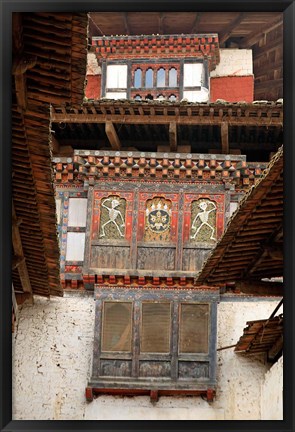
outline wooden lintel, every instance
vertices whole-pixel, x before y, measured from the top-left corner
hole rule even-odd
[[[283,297],[283,283],[275,282],[270,282],[254,281],[248,280],[250,281],[243,281],[235,283],[235,290],[240,292],[246,294],[261,296],[274,296]]]
[[[172,152],[176,152],[177,150],[177,126],[175,122],[173,122],[169,124],[169,132],[170,150]]]
[[[163,115],[147,115],[97,114],[76,114],[52,113],[52,122],[57,123],[61,122],[70,124],[77,123],[95,123],[132,124],[140,124],[144,125],[151,124],[158,124],[169,125],[174,122],[178,125],[221,125],[224,121],[222,117],[217,116],[212,118],[208,116],[203,116],[199,115],[191,116]],[[275,117],[254,117],[235,116],[227,119],[229,126],[244,126],[277,126],[282,124],[282,120],[279,116]]]
[[[20,259],[17,266],[22,286],[24,292],[32,294],[32,289],[28,272],[26,263],[24,259]],[[24,256],[21,239],[19,229],[17,223],[12,223],[12,242],[15,256],[24,258]],[[12,220],[17,220],[16,214],[13,203],[12,205]]]
[[[243,38],[243,39],[240,44],[239,43],[240,48],[249,48],[255,44],[259,39],[263,37],[264,34],[268,33],[274,29],[275,28],[283,24],[283,17],[281,13],[279,17],[278,17],[273,21],[266,24],[263,28],[259,27],[259,29],[255,31],[248,36]]]
[[[110,143],[113,150],[120,150],[121,146],[121,144],[118,136],[114,126],[112,122],[107,121],[105,124],[105,131]]]
[[[241,22],[245,17],[245,13],[242,12],[227,26],[219,36],[219,43],[222,44],[229,38],[232,32]]]
[[[228,126],[228,122],[222,122],[221,125],[221,143],[222,149],[221,153],[224,154],[229,154],[229,141]]]

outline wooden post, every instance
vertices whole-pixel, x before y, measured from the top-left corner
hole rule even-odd
[[[229,149],[228,132],[228,123],[226,122],[222,122],[221,125],[221,134],[222,154],[229,154]]]
[[[169,135],[170,147],[170,151],[173,152],[177,151],[177,126],[175,122],[171,122],[169,126]]]

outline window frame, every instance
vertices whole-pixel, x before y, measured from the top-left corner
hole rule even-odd
[[[104,387],[107,383],[109,388],[141,389],[154,386],[160,386],[164,383],[171,390],[186,388],[192,390],[203,390],[215,388],[216,384],[216,347],[217,325],[217,303],[220,299],[219,290],[198,290],[194,292],[187,290],[178,291],[171,289],[166,289],[114,288],[95,285],[95,298],[96,302],[92,376],[89,384],[96,388]],[[132,302],[132,330],[131,353],[123,352],[102,352],[102,326],[104,302],[115,301]],[[158,303],[170,303],[171,320],[170,333],[170,353],[148,353],[140,351],[141,325],[142,321],[141,316],[142,304],[147,302]],[[182,303],[209,304],[208,335],[208,354],[200,353],[179,353],[180,323],[179,325],[180,309]],[[102,374],[101,362],[109,361],[115,369],[122,362],[129,365],[130,376]],[[191,371],[193,375],[195,368],[206,368],[208,375],[195,378],[191,376],[179,376],[181,365],[185,367],[192,367]],[[140,371],[142,366],[153,370],[156,364],[169,369],[169,374],[156,376],[142,375]]]

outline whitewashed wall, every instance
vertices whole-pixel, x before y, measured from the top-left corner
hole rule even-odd
[[[264,381],[262,385],[261,412],[261,418],[264,420],[270,419],[273,420],[283,420],[283,357],[281,357],[271,368],[267,373]]]
[[[67,294],[62,298],[53,298],[49,300],[36,297],[34,305],[25,304],[20,309],[16,332],[13,337],[13,420],[75,420],[90,419],[104,420],[117,419],[192,419],[196,420],[261,419],[261,392],[265,374],[270,368],[259,360],[242,357],[234,353],[232,348],[218,352],[217,376],[218,380],[217,396],[214,402],[209,404],[199,397],[161,397],[156,404],[152,404],[147,396],[129,397],[100,396],[89,404],[85,400],[85,390],[91,369],[94,316],[94,303],[92,295],[82,293]],[[268,318],[278,301],[220,302],[218,309],[218,348],[235,344],[241,335],[247,320]]]
[[[210,72],[210,77],[233,76],[238,76],[253,75],[253,67],[252,50],[246,49],[220,49],[220,62],[214,71]]]

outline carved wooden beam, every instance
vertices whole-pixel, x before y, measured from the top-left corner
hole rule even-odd
[[[177,126],[175,122],[171,122],[169,126],[169,135],[170,147],[170,151],[173,152],[177,151]]]
[[[105,125],[105,131],[110,143],[113,150],[120,150],[121,146],[121,144],[118,136],[114,126],[112,122],[107,121]]]
[[[21,239],[19,230],[18,223],[14,207],[12,203],[12,242],[15,256],[18,257],[18,262],[17,266],[22,286],[24,292],[32,294],[32,289],[28,272],[24,256]]]
[[[245,17],[245,13],[242,12],[220,33],[219,38],[219,43],[221,44],[225,42],[230,36],[233,30],[242,22]]]

